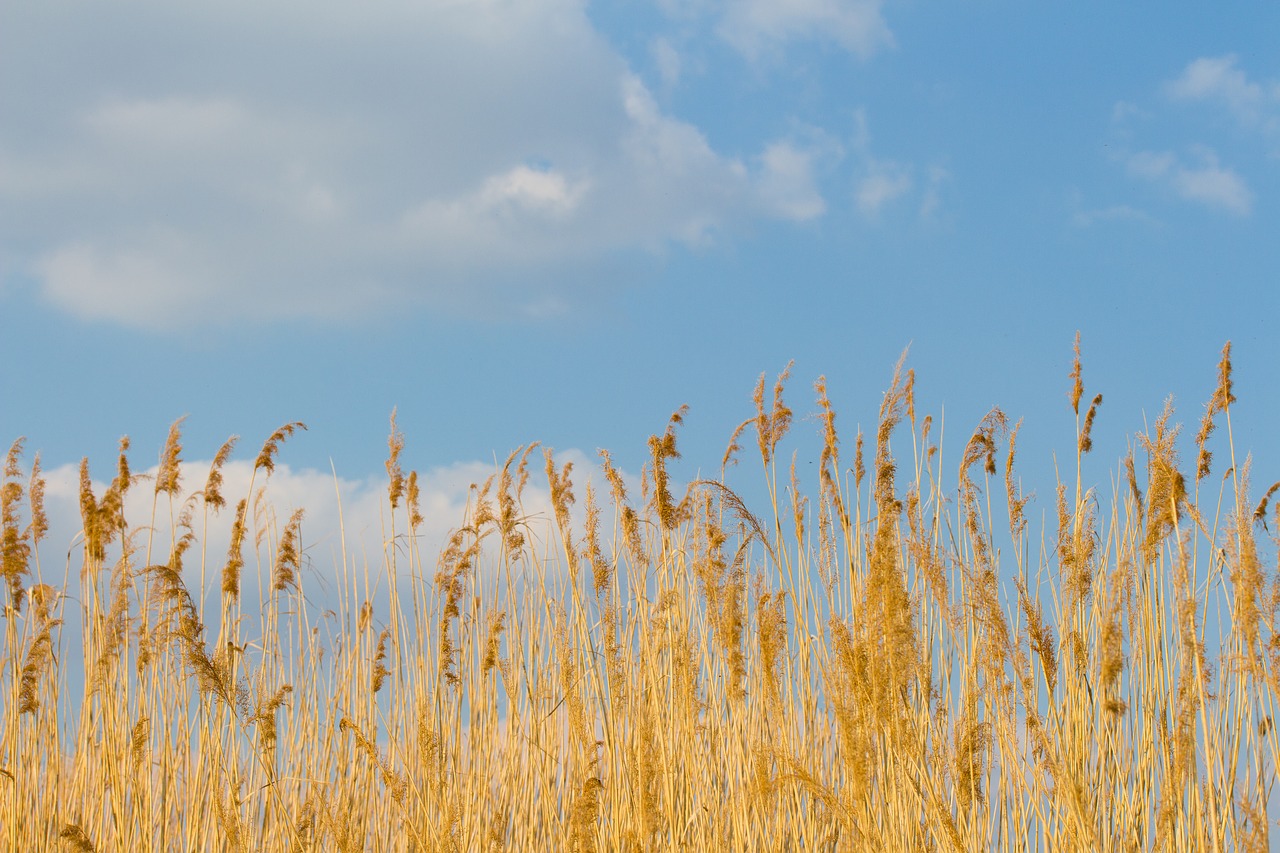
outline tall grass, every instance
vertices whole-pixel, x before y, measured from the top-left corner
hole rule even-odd
[[[917,418],[912,372],[895,371],[873,434],[842,443],[823,379],[815,385],[822,440],[816,482],[803,484],[783,448],[794,417],[784,398],[788,374],[756,386],[755,411],[733,435],[718,478],[679,484],[673,473],[683,409],[653,438],[638,490],[602,451],[599,477],[582,479],[546,451],[522,447],[480,486],[440,555],[420,552],[419,476],[399,467],[404,441],[393,421],[387,462],[389,541],[380,578],[342,558],[335,585],[320,605],[305,593],[300,512],[277,520],[263,490],[293,423],[272,434],[256,459],[250,491],[230,510],[220,472],[233,450],[227,442],[199,490],[182,495],[180,421],[171,431],[153,481],[132,474],[124,441],[111,485],[99,496],[82,465],[80,564],[64,589],[42,580],[38,550],[46,531],[39,458],[24,472],[19,440],[6,457],[0,497],[5,595],[0,756],[0,848],[15,850],[663,850],[1107,849],[1268,850],[1268,805],[1276,777],[1280,572],[1263,567],[1274,486],[1256,503],[1229,430],[1233,405],[1229,345],[1195,441],[1195,467],[1182,468],[1175,417],[1168,408],[1119,466],[1109,499],[1080,474],[1102,398],[1085,395],[1078,344],[1068,393],[1077,422],[1076,476],[1058,485],[1048,529],[1034,531],[1015,465],[1018,426],[993,409],[948,463],[930,417]],[[178,521],[165,533],[128,524],[121,509],[127,492],[145,488]],[[758,507],[725,477],[751,435],[762,476]],[[548,518],[531,517],[524,496],[530,477],[545,478],[552,500]],[[79,621],[83,647],[55,655],[66,621]],[[232,529],[224,560],[204,546],[216,525]]]

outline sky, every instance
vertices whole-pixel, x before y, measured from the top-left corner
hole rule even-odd
[[[825,374],[845,438],[870,427],[900,354],[916,372],[920,409],[944,416],[953,456],[992,405],[1025,422],[1019,439],[1034,490],[1051,506],[1053,459],[1073,454],[1074,419],[1066,399],[1074,333],[1081,333],[1087,394],[1105,394],[1096,429],[1099,484],[1169,395],[1193,433],[1228,339],[1234,344],[1236,445],[1255,454],[1259,487],[1280,477],[1273,427],[1280,418],[1273,343],[1280,300],[1280,7],[1252,6],[1246,16],[1203,4],[877,2],[873,0],[570,0],[186,2],[52,0],[3,4],[0,62],[0,443],[20,437],[65,484],[83,456],[101,481],[110,478],[117,439],[131,436],[135,469],[147,468],[182,415],[186,459],[207,461],[230,434],[244,436],[238,458],[249,461],[274,428],[294,420],[309,425],[282,450],[281,493],[300,505],[325,502],[336,472],[354,507],[381,487],[390,412],[407,438],[402,465],[419,470],[447,529],[467,484],[520,445],[537,440],[586,466],[601,447],[634,474],[672,411],[688,403],[682,476],[714,473],[733,427],[750,415],[753,383],[795,362],[789,393],[798,434],[814,435],[812,381]]]

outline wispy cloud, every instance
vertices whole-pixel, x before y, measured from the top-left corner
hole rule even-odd
[[[930,167],[928,174],[928,182],[920,206],[920,217],[926,220],[931,219],[937,215],[942,205],[942,188],[951,178],[950,172],[942,166],[935,165]]]
[[[858,210],[866,217],[873,219],[879,216],[885,207],[910,193],[915,185],[913,170],[910,165],[878,157],[872,152],[871,136],[866,111],[860,108],[855,113],[855,128],[852,140],[852,145],[862,161],[859,173],[855,179],[854,200]],[[940,201],[937,191],[945,177],[945,172],[932,173],[925,199],[922,203],[921,214],[930,216],[935,214]]]
[[[822,41],[831,42],[862,58],[868,58],[880,50],[894,45],[894,38],[882,14],[882,0],[730,0],[725,6],[718,30],[722,37],[746,57],[753,60],[782,49],[789,43],[797,41]]]
[[[855,195],[858,208],[865,216],[876,216],[889,203],[910,191],[913,185],[913,181],[909,173],[899,165],[888,163],[873,163],[866,174],[858,183]]]
[[[1141,151],[1128,156],[1127,165],[1130,174],[1170,189],[1181,198],[1239,216],[1247,216],[1252,212],[1253,195],[1243,179],[1234,171],[1219,164],[1216,154],[1211,150],[1201,147],[1196,150],[1200,161],[1198,165],[1189,165],[1175,154],[1167,151]]]
[[[1071,221],[1078,227],[1086,228],[1102,223],[1125,222],[1139,222],[1153,224],[1157,222],[1150,214],[1132,206],[1120,204],[1096,209],[1075,212]]]

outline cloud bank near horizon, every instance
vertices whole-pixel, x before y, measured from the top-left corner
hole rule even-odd
[[[224,465],[222,491],[228,506],[207,512],[196,494],[204,485],[211,466],[207,460],[181,463],[181,498],[170,502],[167,495],[156,496],[154,484],[158,467],[133,472],[142,476],[126,495],[125,518],[133,537],[135,567],[168,562],[177,520],[189,506],[196,543],[183,559],[184,577],[195,595],[203,576],[206,600],[217,601],[222,568],[226,563],[236,503],[252,491],[264,493],[258,513],[253,510],[258,501],[249,498],[249,532],[243,547],[245,566],[242,583],[246,601],[256,601],[259,584],[270,584],[270,572],[280,534],[294,511],[302,510],[301,535],[304,589],[328,602],[338,576],[372,577],[385,595],[386,571],[394,558],[400,578],[412,572],[405,538],[408,526],[405,503],[401,502],[393,523],[388,500],[388,476],[355,479],[313,469],[295,469],[281,462],[269,477],[261,470],[254,479],[252,461],[232,459]],[[439,555],[452,533],[465,523],[476,490],[502,467],[474,460],[432,469],[419,478],[422,523],[415,533],[421,574],[430,584]],[[49,532],[39,545],[41,577],[29,579],[62,587],[65,579],[69,595],[78,595],[82,549],[79,465],[64,464],[43,472]],[[536,450],[529,463],[531,476],[521,501],[532,554],[545,554],[554,574],[560,561],[550,490],[540,474],[545,462]],[[576,537],[585,519],[585,484],[590,481],[603,501],[608,489],[595,461],[576,449],[554,454],[557,468],[572,462],[577,501],[570,511]],[[99,501],[109,484],[95,479],[92,487]],[[108,566],[120,557],[119,542],[109,546]]]

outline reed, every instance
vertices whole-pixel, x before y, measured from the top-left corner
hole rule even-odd
[[[405,439],[391,419],[386,507],[390,542],[379,578],[342,556],[322,594],[302,569],[307,535],[302,508],[277,517],[268,489],[282,445],[302,424],[286,424],[262,445],[247,495],[227,499],[222,473],[237,440],[221,445],[201,490],[183,494],[181,420],[170,427],[152,495],[170,506],[171,530],[130,526],[121,508],[137,482],[123,439],[113,480],[99,497],[82,462],[77,563],[61,587],[44,579],[39,550],[48,530],[39,457],[24,471],[20,438],[5,455],[0,492],[0,558],[5,606],[0,681],[0,846],[5,849],[394,850],[1269,850],[1280,690],[1280,565],[1275,566],[1278,484],[1253,497],[1250,460],[1236,457],[1229,344],[1194,441],[1194,467],[1181,467],[1179,429],[1170,405],[1117,465],[1109,499],[1082,475],[1101,418],[1101,395],[1087,396],[1078,337],[1067,395],[1076,421],[1075,478],[1044,490],[1054,496],[1045,529],[1037,531],[1015,464],[1020,426],[995,409],[977,424],[949,469],[931,416],[917,420],[914,374],[897,365],[871,435],[856,434],[850,468],[824,378],[814,384],[820,453],[811,485],[784,451],[796,419],[786,399],[791,368],[755,387],[753,412],[732,435],[717,479],[678,480],[680,408],[648,443],[649,463],[630,485],[605,451],[595,482],[542,451],[551,511],[538,516],[526,500],[534,445],[516,450],[472,496],[440,555],[421,552],[420,476],[400,468]],[[224,525],[231,533],[226,562],[206,573],[207,539]],[[79,624],[82,648],[57,652],[68,621]],[[760,466],[739,464],[747,431],[754,430]],[[245,581],[257,582],[260,606],[245,606]],[[1231,460],[1214,488],[1214,455]]]

